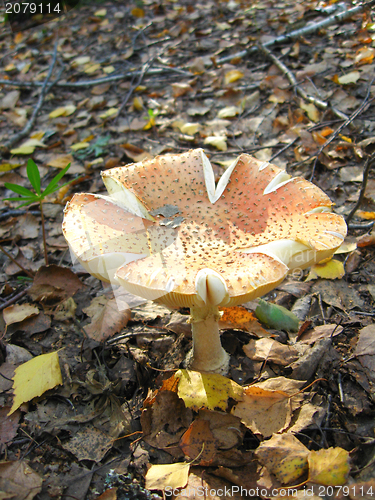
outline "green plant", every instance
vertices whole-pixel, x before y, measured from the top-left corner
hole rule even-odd
[[[48,265],[48,260],[45,229],[45,222],[42,201],[49,195],[55,192],[73,181],[69,181],[60,186],[58,183],[68,170],[70,167],[70,163],[56,175],[53,178],[44,190],[42,190],[40,173],[38,167],[32,159],[30,158],[27,163],[27,175],[35,192],[17,184],[9,183],[5,183],[4,187],[22,196],[5,198],[5,200],[12,201],[18,201],[22,202],[17,208],[33,204],[34,203],[39,203],[41,216],[45,264]]]

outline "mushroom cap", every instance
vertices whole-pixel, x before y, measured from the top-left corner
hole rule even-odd
[[[187,307],[207,303],[230,306],[242,303],[267,293],[280,283],[291,269],[307,267],[332,255],[341,244],[346,234],[346,224],[342,217],[331,212],[332,201],[317,186],[300,177],[293,178],[278,167],[243,154],[226,170],[216,186],[211,164],[201,148],[186,153],[165,155],[103,172],[102,178],[110,196],[77,193],[65,209],[63,232],[73,254],[91,274],[101,279],[119,284],[131,293],[175,307]]]

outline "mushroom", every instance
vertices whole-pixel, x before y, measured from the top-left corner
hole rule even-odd
[[[212,165],[201,148],[181,154],[170,154],[102,172],[102,178],[110,196],[95,194],[76,194],[65,209],[63,232],[73,254],[88,272],[99,279],[120,285],[130,293],[165,304],[170,307],[190,307],[193,341],[193,351],[187,366],[198,371],[226,373],[229,365],[229,356],[221,345],[218,324],[221,315],[219,307],[241,304],[267,293],[278,285],[289,272],[297,268],[303,269],[332,255],[341,244],[346,234],[346,225],[342,217],[331,212],[332,201],[317,187],[300,176],[293,178],[283,170],[267,162],[260,161],[246,154],[240,155],[224,173],[216,185]]]

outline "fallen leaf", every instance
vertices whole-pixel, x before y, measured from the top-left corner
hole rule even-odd
[[[0,104],[0,109],[13,109],[16,105],[20,97],[21,93],[19,90],[14,90],[9,92],[1,99]]]
[[[283,484],[287,484],[300,478],[308,469],[308,460],[309,450],[293,435],[289,433],[279,435],[275,433],[271,439],[262,442],[255,452],[255,454],[261,463],[266,466],[269,471]]]
[[[151,490],[160,490],[164,491],[167,487],[169,489],[182,488],[187,484],[189,475],[190,465],[189,463],[176,463],[174,464],[151,465],[146,474],[145,477],[146,484],[145,485],[146,489]]]
[[[179,97],[184,95],[191,91],[192,91],[192,89],[190,85],[186,83],[172,83],[171,85],[174,98],[175,97]]]
[[[21,154],[28,155],[33,153],[36,147],[45,147],[47,146],[37,139],[29,139],[23,143],[19,148],[12,149],[10,152],[13,154]]]
[[[84,286],[75,273],[73,273],[70,269],[55,265],[49,265],[40,267],[34,278],[33,284],[28,290],[28,294],[34,301],[41,301],[45,304],[50,305],[54,305],[58,302],[62,302],[72,296]]]
[[[200,409],[198,415],[199,419],[203,419],[209,421],[209,426],[212,433],[217,442],[217,447],[221,450],[228,450],[239,445],[242,441],[245,430],[239,418],[225,412]]]
[[[107,9],[105,8],[101,9],[100,9],[95,12],[94,15],[100,17],[105,17],[107,14]]]
[[[217,374],[202,373],[193,371],[183,370],[178,370],[172,378],[178,380],[178,394],[184,401],[187,407],[196,410],[204,407],[213,410],[218,408],[224,411],[228,408],[228,402],[230,398],[238,401],[242,400],[243,388],[230,379]]]
[[[312,266],[308,275],[305,281],[308,281],[319,278],[330,279],[330,280],[337,279],[341,279],[345,275],[345,271],[344,266],[342,262],[335,259],[330,259],[329,261],[321,264],[316,264]]]
[[[92,318],[91,323],[85,326],[84,328],[88,336],[99,342],[101,342],[121,331],[127,324],[131,316],[130,308],[126,306],[120,311],[115,298],[108,300],[105,296],[94,297],[89,307],[82,310]]]
[[[13,383],[14,397],[13,404],[8,415],[9,415],[19,408],[21,404],[41,395],[48,390],[53,388],[57,385],[62,384],[62,379],[57,351],[52,353],[40,355],[23,364],[16,368],[14,378],[13,376],[14,385]]]
[[[182,435],[187,429],[192,421],[192,410],[186,407],[183,400],[176,393],[169,390],[163,387],[150,402],[145,401],[140,420],[144,437],[144,441],[155,448],[163,449],[171,445],[176,445],[179,441]]]
[[[375,212],[368,212],[359,210],[356,212],[356,216],[360,217],[367,220],[375,220]]]
[[[80,142],[72,145],[70,147],[73,151],[77,151],[88,148],[90,146],[88,142]]]
[[[61,116],[69,116],[73,114],[76,110],[76,106],[74,105],[67,105],[65,106],[56,108],[55,110],[49,113],[49,117],[52,118],[60,117]]]
[[[41,492],[43,479],[28,465],[27,461],[22,459],[17,461],[5,461],[0,464],[0,499],[27,500],[31,500]]]
[[[306,331],[305,331],[299,336],[298,341],[308,344],[313,344],[318,340],[324,338],[331,338],[338,335],[343,331],[343,327],[335,324],[324,324],[326,325],[321,325]]]
[[[227,149],[227,142],[226,144],[227,137],[225,136],[209,136],[205,138],[204,143],[204,144],[213,146],[222,151],[226,151]]]
[[[72,164],[74,160],[73,156],[69,154],[67,155],[60,155],[54,156],[49,160],[47,161],[47,165],[53,167],[62,169],[66,167],[69,163]]]
[[[207,466],[212,462],[216,454],[217,444],[215,439],[210,429],[210,424],[208,420],[196,419],[191,424],[188,429],[181,438],[180,443],[180,447],[186,456],[195,459],[199,457],[196,462],[200,465]]]
[[[263,389],[254,385],[243,388],[243,400],[236,404],[230,413],[240,418],[243,424],[247,427],[255,434],[260,434],[265,438],[284,429],[289,425],[291,418],[291,407],[289,403],[289,396],[286,392]]]
[[[66,450],[72,453],[80,460],[91,460],[98,463],[103,459],[105,455],[112,447],[114,442],[113,438],[104,432],[92,426],[88,426],[82,429],[81,429],[68,441],[62,444],[62,447]]]
[[[353,71],[349,73],[348,73],[337,78],[337,82],[335,83],[338,83],[342,85],[353,84],[351,83],[356,83],[360,76],[360,75],[359,71]]]
[[[243,78],[244,77],[244,73],[240,71],[235,69],[236,70],[231,70],[226,73],[224,78],[226,86],[227,85],[236,81]]]
[[[294,361],[298,358],[298,352],[292,347],[281,343],[275,340],[268,338],[262,338],[257,340],[252,339],[249,343],[243,346],[243,349],[247,357],[255,361],[268,361],[282,366],[286,366]]]
[[[305,103],[303,100],[300,105],[300,108],[305,111],[308,117],[314,122],[318,122],[320,118],[320,114],[318,110],[314,104],[312,103]]]
[[[234,117],[240,113],[240,109],[236,106],[228,106],[224,108],[220,109],[217,115],[218,118],[227,118]]]
[[[10,408],[5,406],[0,409],[0,446],[4,445],[12,441],[17,434],[19,426],[19,421],[21,416],[21,412],[19,411],[14,412],[12,415],[8,415]]]
[[[180,129],[183,134],[193,135],[197,133],[200,129],[201,128],[200,124],[196,123],[191,123],[187,122],[182,125],[181,125]]]
[[[338,447],[334,448],[322,449],[318,451],[311,451],[308,456],[309,474],[309,481],[315,483],[328,486],[338,486],[346,484],[348,475],[350,470],[349,459],[349,452],[341,448]]]
[[[103,119],[104,119],[115,116],[118,113],[119,109],[117,108],[111,107],[113,108],[110,108],[103,113],[98,116]]]
[[[39,310],[37,306],[27,303],[22,304],[15,304],[8,307],[3,310],[3,317],[5,322],[8,326],[12,324],[20,322],[28,318],[35,316],[39,314]]]
[[[263,328],[253,313],[249,311],[244,307],[240,306],[236,306],[228,308],[221,308],[222,315],[219,321],[219,329],[237,329],[245,331],[253,334],[259,337],[265,337],[269,336],[268,331]]]

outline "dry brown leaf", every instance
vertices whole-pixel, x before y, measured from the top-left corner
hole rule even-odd
[[[126,304],[123,309],[119,310],[116,299],[108,299],[104,296],[100,296],[94,298],[89,306],[82,311],[92,318],[91,323],[85,326],[85,330],[88,336],[100,342],[108,338],[121,331],[127,324],[131,316],[131,312],[129,307]]]
[[[292,412],[288,393],[281,391],[266,390],[253,385],[244,389],[243,401],[241,401],[233,408],[231,413],[240,418],[243,424],[247,427],[255,434],[261,435],[265,438],[286,428],[290,423]]]
[[[263,361],[265,360],[282,366],[286,366],[294,361],[298,358],[298,352],[292,347],[281,343],[275,340],[268,338],[263,338],[256,340],[251,339],[248,344],[243,346],[243,349],[247,357],[255,361]]]
[[[217,443],[210,429],[210,425],[209,421],[198,418],[192,422],[188,429],[181,438],[179,445],[185,455],[195,460],[199,455],[198,464],[205,466],[210,465],[214,459],[217,449]]]
[[[0,489],[3,499],[14,499],[31,500],[42,490],[42,479],[28,464],[26,460],[19,460],[17,461],[7,461],[0,463]]]
[[[8,326],[12,324],[20,322],[26,319],[30,318],[39,314],[39,310],[37,306],[27,303],[22,304],[15,304],[8,307],[3,310],[3,317],[5,322]]]

